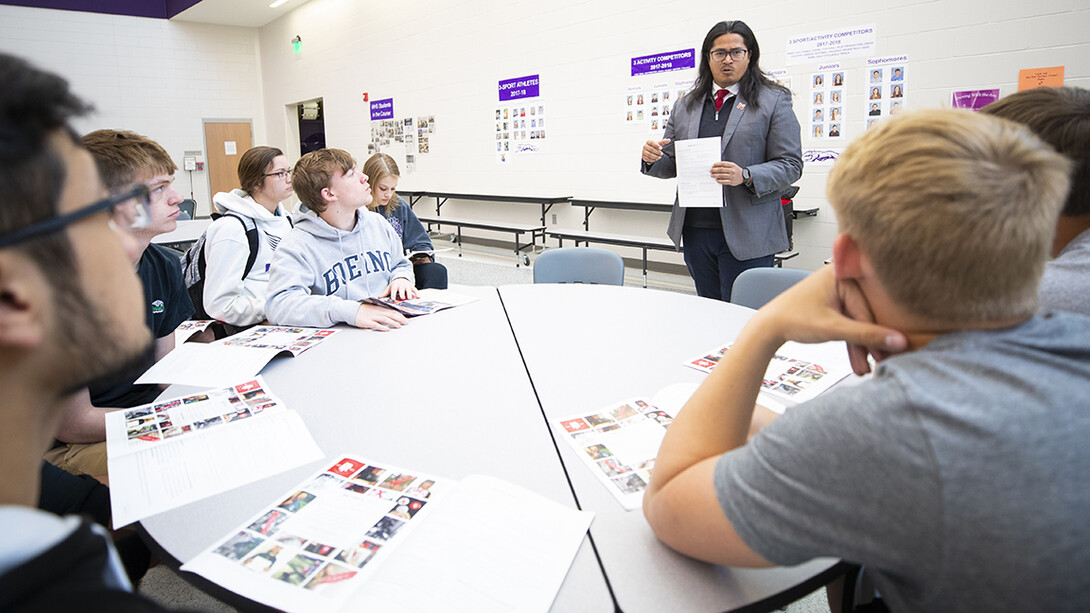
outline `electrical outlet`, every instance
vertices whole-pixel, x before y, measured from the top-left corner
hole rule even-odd
[[[551,222],[553,225],[557,224],[557,216],[556,214],[552,214],[551,217]]]

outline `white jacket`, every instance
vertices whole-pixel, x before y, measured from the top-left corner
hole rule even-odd
[[[254,265],[244,280],[242,274],[250,252],[243,224],[236,219],[220,218],[213,222],[206,231],[205,255],[207,264],[203,298],[206,311],[214,318],[236,326],[246,326],[258,323],[265,319],[264,309],[270,266],[275,249],[292,228],[288,218],[288,212],[282,204],[278,206],[277,215],[272,214],[243,191],[236,189],[228,193],[221,192],[212,197],[215,211],[222,214],[230,213],[252,219],[257,227],[259,235],[257,256]]]

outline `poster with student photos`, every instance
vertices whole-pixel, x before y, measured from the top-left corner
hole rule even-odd
[[[846,85],[850,82],[849,73],[837,64],[824,66],[825,70],[811,74],[809,79],[810,85],[808,101],[808,128],[804,128],[812,140],[836,140],[845,138],[844,133]]]
[[[644,398],[635,398],[611,405],[592,413],[585,413],[558,420],[556,424],[584,463],[627,511],[641,507],[643,493],[649,481],[656,457],[667,427],[673,420],[673,415],[656,407]]]
[[[512,156],[535,153],[542,150],[551,124],[547,122],[545,101],[535,97],[519,99],[498,105],[495,109],[496,159],[499,164],[510,163]]]
[[[865,110],[866,124],[868,128],[881,120],[897,114],[907,106],[908,68],[905,55],[892,58],[875,58],[868,61],[865,74]]]
[[[243,596],[286,611],[321,611],[337,609],[409,535],[429,512],[429,504],[453,487],[454,482],[358,457],[343,456],[275,499],[225,537],[182,566],[182,570],[195,572]]]
[[[770,362],[763,379],[760,393],[779,401],[795,404],[815,398],[852,373],[844,342],[833,342],[817,344],[802,344],[788,341],[779,349]],[[685,365],[705,373],[710,373],[730,348],[732,344],[725,344],[688,361]]]
[[[662,136],[674,110],[674,104],[690,90],[693,84],[693,79],[672,79],[674,80],[630,86],[624,96],[623,115],[625,124],[642,128],[658,137]]]

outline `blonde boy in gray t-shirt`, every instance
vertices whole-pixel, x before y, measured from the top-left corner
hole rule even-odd
[[[843,232],[834,241],[834,261],[772,301],[751,319],[729,352],[679,414],[664,439],[644,502],[644,512],[655,533],[669,546],[704,561],[740,566],[791,565],[816,556],[833,556],[864,565],[892,611],[1070,611],[1086,609],[1090,536],[1084,517],[1090,502],[1090,415],[1085,402],[1090,369],[1090,319],[1067,314],[1036,318],[1037,284],[1051,244],[1053,224],[1068,189],[1068,163],[1020,125],[971,112],[932,110],[907,113],[868,130],[843,153],[828,177],[827,192]],[[746,443],[746,437],[763,373],[775,350],[785,341],[847,340],[856,372],[868,372],[867,353],[880,361],[874,378],[793,408]]]

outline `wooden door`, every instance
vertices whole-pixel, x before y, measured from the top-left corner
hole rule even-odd
[[[251,122],[219,122],[205,120],[204,127],[210,194],[225,192],[240,187],[237,175],[238,162],[242,154],[253,146]]]

